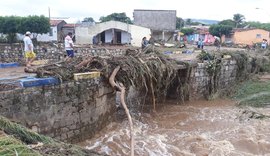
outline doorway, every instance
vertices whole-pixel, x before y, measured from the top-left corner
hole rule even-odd
[[[100,34],[101,40],[102,41],[100,42],[105,43],[105,31],[104,31]]]
[[[120,32],[116,32],[116,42],[117,44],[121,44],[122,39],[121,36],[121,32],[119,31]]]

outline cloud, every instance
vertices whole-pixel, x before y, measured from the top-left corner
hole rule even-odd
[[[211,0],[203,0],[205,1],[197,0],[189,0],[185,1],[169,0],[163,1],[165,0],[90,0],[92,1],[80,0],[71,1],[63,0],[48,0],[44,1],[36,0],[38,1],[28,0],[10,0],[1,2],[0,9],[0,16],[11,15],[23,16],[32,15],[43,15],[48,16],[48,7],[50,7],[51,15],[53,17],[71,17],[76,18],[93,17],[97,22],[101,16],[105,16],[115,12],[119,13],[124,12],[131,18],[133,18],[133,9],[145,9],[168,10],[177,10],[177,16],[184,18],[194,18],[222,20],[227,19],[231,19],[235,13],[239,13],[244,15],[247,20],[270,22],[270,8],[268,0],[225,0],[221,1]],[[258,10],[254,9],[257,7],[261,9]]]

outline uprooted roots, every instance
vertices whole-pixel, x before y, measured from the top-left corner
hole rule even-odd
[[[166,96],[168,89],[177,76],[177,62],[169,58],[165,55],[157,51],[154,51],[150,53],[143,53],[136,50],[132,50],[128,49],[125,56],[100,56],[94,57],[90,56],[85,58],[78,58],[74,59],[69,62],[64,61],[45,66],[37,69],[37,74],[39,77],[50,76],[54,76],[58,78],[62,81],[67,81],[73,79],[73,75],[74,73],[94,71],[100,71],[107,79],[112,72],[117,66],[121,67],[118,73],[115,78],[117,82],[121,82],[127,89],[131,86],[133,86],[137,89],[145,92],[147,96],[149,93],[152,97],[152,102],[155,108],[155,101],[156,97],[160,98],[164,98]]]

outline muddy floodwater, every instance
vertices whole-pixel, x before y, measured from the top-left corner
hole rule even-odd
[[[237,156],[270,155],[270,119],[257,119],[253,118],[254,113],[247,112],[254,112],[266,115],[270,115],[270,108],[237,108],[234,101],[226,100],[214,100],[212,101],[200,101],[190,102],[180,105],[175,105],[173,101],[153,114],[143,113],[140,120],[134,120],[135,130],[135,155],[142,156],[223,156]],[[126,119],[122,122],[114,122],[109,125],[93,138],[82,143],[80,145],[88,149],[94,150],[100,153],[116,156],[124,156],[130,154],[129,143],[129,126]]]

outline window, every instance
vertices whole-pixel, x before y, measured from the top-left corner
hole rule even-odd
[[[262,38],[261,34],[256,34],[256,38]]]
[[[53,30],[54,29],[50,28],[49,36],[53,36]]]

